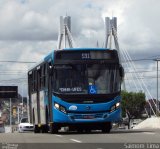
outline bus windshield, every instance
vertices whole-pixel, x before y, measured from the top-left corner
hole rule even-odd
[[[120,91],[120,84],[119,65],[117,64],[77,64],[69,65],[64,64],[66,65],[56,65],[54,69],[54,76],[55,80],[53,84],[54,88],[54,92],[60,93],[63,94],[110,94],[115,93]]]

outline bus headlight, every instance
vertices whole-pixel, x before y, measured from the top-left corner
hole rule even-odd
[[[59,106],[60,107],[58,103],[54,103],[54,107],[59,110]]]
[[[116,109],[120,107],[120,102],[119,102],[117,103],[116,104]]]
[[[120,106],[120,102],[118,102],[110,108],[110,112],[112,112],[119,108]]]
[[[61,105],[57,103],[54,103],[54,107],[58,110],[66,114],[67,112],[66,113],[66,108]]]

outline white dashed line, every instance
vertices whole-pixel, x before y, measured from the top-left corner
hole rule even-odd
[[[58,137],[64,137],[61,135],[55,135]]]
[[[83,143],[81,141],[73,139],[70,139],[70,140],[78,143]]]
[[[156,133],[152,132],[144,132],[144,134],[154,135]]]

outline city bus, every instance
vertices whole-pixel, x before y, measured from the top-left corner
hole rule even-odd
[[[28,80],[29,102],[30,121],[34,124],[34,132],[37,133],[41,132],[44,133],[50,132],[51,133],[57,133],[62,127],[66,127],[72,131],[85,132],[83,131],[89,132],[92,130],[101,130],[105,133],[109,133],[112,127],[112,122],[117,122],[121,120],[121,83],[124,75],[124,71],[122,66],[120,63],[118,53],[116,50],[112,50],[104,48],[66,48],[59,50],[54,50],[48,55],[38,64],[28,71]]]

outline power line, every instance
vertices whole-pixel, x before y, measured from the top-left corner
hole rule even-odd
[[[3,73],[0,72],[0,75],[8,75],[6,74],[13,75],[26,75],[28,73],[23,73],[25,72],[21,73],[11,73],[3,72],[5,73],[1,72]]]
[[[5,61],[0,61],[0,63],[33,63],[33,64],[38,62],[24,61],[15,61],[3,60]],[[122,63],[124,63],[132,61],[142,61],[155,60],[152,58],[142,58],[140,59],[125,60],[122,60]]]
[[[147,73],[154,72],[158,72],[155,70],[150,70],[146,71],[135,71],[137,72],[131,71],[125,71],[125,73],[145,73],[149,72]],[[160,71],[159,69],[158,71]]]
[[[130,62],[135,61],[148,61],[152,60],[153,61],[155,59],[151,58],[140,58],[142,59],[138,59],[126,60],[122,60],[122,63]]]
[[[6,81],[18,81],[27,80],[27,78],[18,78],[16,79],[3,80],[0,80],[1,81],[5,82]]]
[[[5,60],[7,61],[0,61],[0,63],[35,63],[37,62],[24,61],[11,61]]]
[[[158,77],[154,76],[156,77],[152,76],[148,76],[146,77],[142,77],[137,79],[144,79],[142,80],[147,79],[154,79]],[[125,80],[134,80],[134,78],[125,78]],[[159,76],[158,78],[160,78]]]

